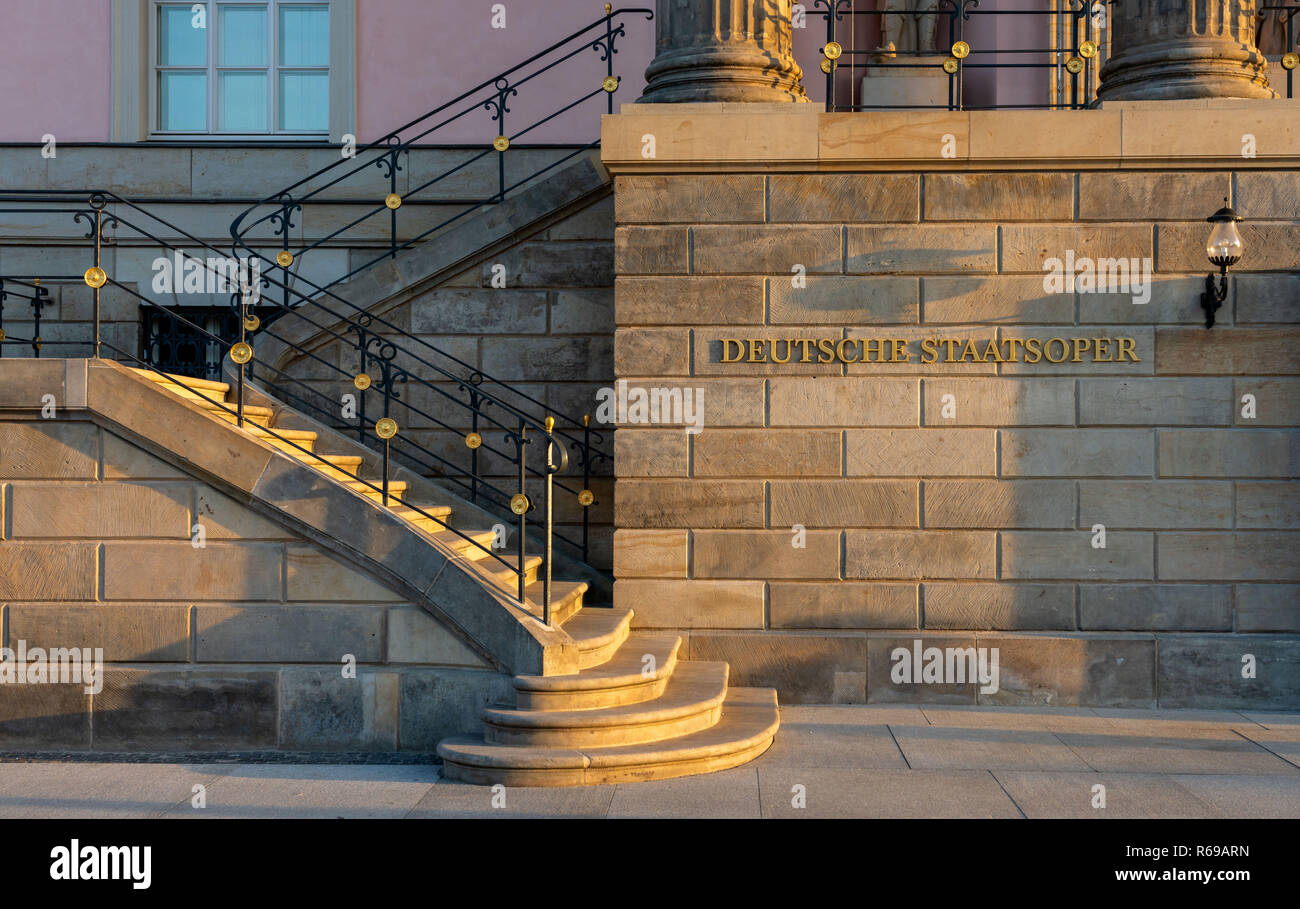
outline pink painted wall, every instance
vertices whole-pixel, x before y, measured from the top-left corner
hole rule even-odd
[[[109,0],[0,0],[0,142],[39,142],[44,134],[53,134],[58,142],[107,141],[110,128],[110,75]]]
[[[358,0],[358,135],[364,142],[377,138],[520,62],[603,16],[603,3],[592,0]],[[523,84],[510,103],[506,132],[510,135],[569,104],[582,94],[599,89],[607,67],[596,51],[588,48],[549,73]],[[654,54],[654,23],[639,15],[627,15],[628,35],[617,40],[614,73],[623,79],[615,103],[636,101],[644,85],[643,73]],[[516,141],[568,143],[593,141],[599,136],[599,117],[608,103],[603,92],[570,113]],[[498,132],[488,113],[480,110],[437,132],[443,142],[479,142],[491,140]],[[493,6],[505,6],[505,28],[492,28]],[[615,8],[653,8],[654,0],[616,4]]]

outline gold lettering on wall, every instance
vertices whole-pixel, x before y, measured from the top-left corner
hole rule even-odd
[[[908,339],[890,338],[837,338],[721,339],[722,349],[721,363],[790,363],[796,356],[799,363],[832,363],[1027,363],[1140,362],[1136,349],[1136,340],[1130,337],[1074,338],[1055,337],[1047,339],[1027,338],[1010,338],[999,341],[923,338],[918,341],[919,359],[913,362]]]

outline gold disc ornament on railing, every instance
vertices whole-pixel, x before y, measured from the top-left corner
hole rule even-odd
[[[368,374],[363,372],[356,375],[353,381],[354,387],[359,390],[364,391],[371,387],[372,383],[372,379]]]
[[[396,193],[389,193],[385,198],[384,203],[387,208],[391,210],[397,210],[402,204],[402,197]]]
[[[505,152],[510,146],[510,141],[505,135],[500,135],[493,140],[493,147],[499,152]]]
[[[619,88],[619,78],[612,76],[607,76],[602,81],[602,89],[608,93],[613,93]]]
[[[1295,52],[1288,52],[1282,56],[1281,61],[1282,67],[1287,70],[1295,70],[1300,64],[1300,55]]]
[[[1099,45],[1096,41],[1089,39],[1081,43],[1079,50],[1079,55],[1086,59],[1090,59],[1096,56],[1099,51]]]
[[[92,288],[101,288],[107,283],[107,274],[103,269],[97,266],[93,266],[84,272],[84,280],[86,284]]]
[[[398,425],[395,420],[386,417],[380,419],[375,426],[376,435],[383,440],[388,440],[394,437],[398,431]]]
[[[955,58],[950,57],[943,62],[942,69],[949,75],[955,74],[959,68],[959,61]]]
[[[594,503],[595,499],[594,493],[588,489],[584,489],[579,492],[577,499],[578,503],[583,507],[588,507]]]
[[[472,450],[481,447],[483,441],[480,433],[476,432],[469,432],[465,438],[465,445]]]
[[[530,509],[530,503],[528,497],[522,493],[513,495],[510,501],[511,512],[518,516],[524,515]]]
[[[239,365],[244,365],[251,361],[253,357],[253,349],[247,342],[238,342],[231,347],[229,354],[232,361]]]
[[[278,265],[285,268],[289,267],[294,262],[294,255],[287,250],[282,250],[276,254],[275,260]]]
[[[1065,67],[1068,72],[1076,75],[1082,72],[1084,68],[1084,61],[1078,57],[1071,57],[1065,62]]]
[[[834,68],[834,62],[828,59],[822,59],[820,66],[821,70],[826,74],[830,74]]]
[[[255,315],[251,315],[244,318],[243,323],[244,329],[247,331],[256,331],[260,326],[260,318]]]
[[[952,45],[951,51],[951,55],[959,60],[968,57],[972,49],[969,44],[963,40],[959,40]]]
[[[823,50],[824,56],[830,60],[837,60],[842,56],[843,50],[842,46],[838,42],[832,41],[826,44]]]

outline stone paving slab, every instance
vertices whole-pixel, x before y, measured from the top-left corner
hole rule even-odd
[[[24,761],[0,762],[0,818],[187,817],[639,818],[1144,817],[1300,817],[1300,713],[1238,713],[1234,711],[1148,711],[1037,707],[1005,708],[889,705],[804,705],[782,708],[783,727],[771,749],[751,764],[720,773],[655,782],[568,788],[511,788],[503,792],[440,779],[440,767],[426,763],[385,764],[302,763],[175,763],[175,759]],[[197,810],[191,803],[195,784],[205,786],[206,807]],[[1094,785],[1106,786],[1106,808],[1093,808]]]
[[[1115,819],[1140,818],[1210,818],[1223,816],[1221,812],[1167,775],[1151,774],[1038,772],[1034,771],[994,771],[993,775],[1028,818]],[[1099,784],[1105,791],[1095,790]]]
[[[373,765],[238,765],[214,780],[207,788],[205,809],[195,809],[188,800],[167,812],[165,817],[208,818],[400,818],[408,814],[437,780],[438,768],[430,765],[377,766]]]
[[[940,771],[759,768],[763,818],[1018,818],[1024,816],[988,770]],[[807,808],[798,808],[793,804],[795,785],[802,786]]]
[[[1085,771],[1092,769],[1051,731],[1042,729],[979,727],[899,726],[891,728],[910,768],[917,770],[1001,769],[1010,770],[1062,770]]]

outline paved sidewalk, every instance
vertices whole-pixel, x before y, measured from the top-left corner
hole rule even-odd
[[[0,817],[688,817],[693,818],[892,817],[1300,817],[1300,713],[884,706],[783,706],[782,728],[772,748],[755,762],[724,773],[657,782],[576,788],[507,790],[504,807],[494,807],[492,789],[440,780],[436,765],[145,764],[126,763],[0,763]],[[202,785],[207,807],[192,807],[194,786]],[[1099,796],[1104,786],[1105,807],[1093,807]]]

